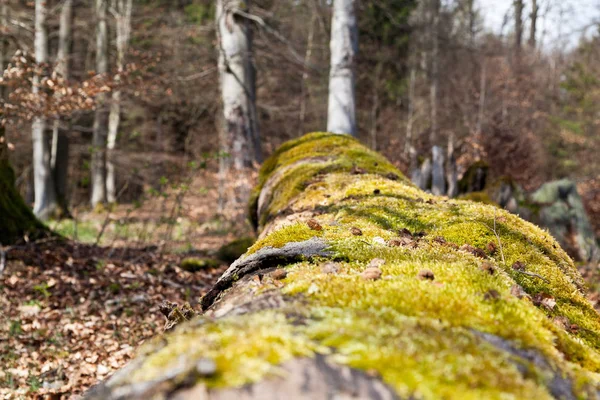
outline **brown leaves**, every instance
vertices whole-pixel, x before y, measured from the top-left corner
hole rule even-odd
[[[431,281],[435,279],[435,275],[434,274],[431,270],[427,269],[422,269],[424,270],[419,271],[418,276],[419,279],[424,280],[431,280]]]
[[[317,231],[322,231],[323,229],[321,225],[314,219],[309,219],[306,223],[310,229]]]
[[[355,236],[362,236],[363,234],[361,230],[359,228],[355,227],[351,227],[350,230],[351,233]]]
[[[376,267],[367,267],[361,274],[362,279],[367,280],[378,280],[381,278],[382,272],[380,268]]]
[[[164,318],[159,311],[159,304],[166,299],[183,304],[187,299],[196,300],[204,289],[220,275],[222,268],[192,274],[175,267],[180,263],[180,256],[164,255],[160,258],[153,250],[127,249],[126,253],[104,249],[80,244],[50,242],[13,248],[8,254],[6,269],[0,279],[0,307],[5,318],[0,324],[0,354],[11,356],[1,360],[0,382],[12,381],[10,389],[0,384],[0,397],[4,398],[8,391],[14,396],[26,398],[45,395],[59,397],[75,396],[123,366],[133,357],[135,349],[141,342],[161,332]],[[191,317],[189,308],[180,306],[179,311],[185,317]],[[36,381],[43,387],[32,393],[30,383]],[[168,316],[172,307],[163,307]]]
[[[460,250],[465,251],[474,255],[477,257],[485,259],[487,256],[483,250],[468,244],[465,244],[460,247]]]

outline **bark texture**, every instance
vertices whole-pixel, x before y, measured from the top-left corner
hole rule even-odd
[[[55,211],[57,207],[56,195],[51,166],[51,142],[47,130],[47,120],[42,116],[33,117],[32,126],[33,160],[35,203],[34,212],[37,217],[43,219],[49,218]],[[43,65],[48,62],[48,50],[46,20],[47,9],[45,0],[36,0],[35,5],[35,36],[34,40],[35,56],[36,63]],[[41,77],[36,74],[33,81],[33,94],[39,93],[39,84]]]
[[[37,237],[46,232],[45,226],[38,221],[30,209],[24,202],[15,187],[15,176],[8,159],[8,152],[2,122],[0,119],[0,245],[8,245],[13,243],[25,235],[32,237]]]
[[[219,65],[221,92],[223,104],[223,122],[221,146],[223,151],[230,154],[229,158],[225,160],[222,169],[228,170],[232,165],[235,170],[241,170],[252,167],[253,163],[262,161],[259,136],[257,125],[255,107],[255,74],[252,57],[252,37],[249,20],[244,16],[248,10],[248,3],[240,0],[218,0],[216,10],[216,21],[218,37]]]
[[[328,132],[357,136],[356,120],[355,91],[355,60],[358,50],[358,33],[354,5],[354,0],[334,0],[330,44],[331,59],[329,83],[328,117],[327,128]]]
[[[115,150],[120,122],[121,106],[121,90],[113,90],[110,108],[107,145],[107,175],[106,179],[107,199],[109,203],[115,203],[117,200],[116,177],[116,167],[114,160]],[[125,56],[128,48],[131,31],[131,18],[133,5],[132,0],[115,0],[113,10],[112,9],[116,22],[117,74],[115,81],[120,82],[120,74],[124,71],[125,63]]]
[[[69,153],[69,138],[65,129],[61,129],[60,118],[58,118],[54,121],[52,141],[51,165],[55,189],[59,207],[61,208],[60,212],[63,216],[69,214],[67,200],[68,169]],[[65,0],[62,5],[60,17],[60,22],[58,46],[56,65],[55,71],[65,80],[69,81],[72,34],[73,0]]]
[[[107,199],[106,186],[106,146],[108,130],[108,113],[105,94],[102,93],[97,96],[96,102],[97,102],[93,127],[92,152],[91,177],[91,205],[95,206],[99,204],[106,203]],[[97,31],[96,32],[96,74],[106,74],[108,71],[108,30],[106,18],[107,10],[107,0],[96,0]]]
[[[181,399],[367,399],[485,399],[490,398],[559,399],[598,398],[600,361],[600,317],[585,298],[580,277],[571,260],[549,234],[516,216],[492,206],[430,195],[416,188],[385,159],[347,135],[313,133],[287,143],[265,162],[249,209],[260,234],[257,242],[227,270],[201,303],[204,313],[143,347],[133,362],[87,394],[87,398],[118,399],[166,398]]]

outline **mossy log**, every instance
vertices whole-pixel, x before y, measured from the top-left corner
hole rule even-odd
[[[24,202],[15,187],[15,178],[13,170],[9,163],[7,146],[1,119],[0,120],[0,244],[5,245],[11,244],[27,235],[33,238],[38,237],[46,233],[47,229],[33,214],[31,210]]]
[[[343,398],[400,399],[590,399],[599,398],[600,316],[586,299],[582,280],[570,258],[547,232],[505,211],[490,205],[432,196],[415,187],[385,159],[349,137],[316,132],[284,144],[264,165],[250,209],[260,234],[258,241],[236,261],[202,300],[203,314],[143,346],[136,360],[87,394],[88,398],[261,399],[320,399]]]

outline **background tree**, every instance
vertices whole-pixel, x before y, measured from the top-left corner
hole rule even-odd
[[[333,13],[331,25],[331,36],[330,43],[331,59],[329,79],[329,94],[327,128],[328,132],[357,135],[355,93],[355,60],[358,50],[358,31],[353,0],[333,0]]]
[[[91,174],[91,204],[93,207],[99,204],[106,203],[107,199],[106,186],[106,143],[108,131],[108,113],[105,93],[101,93],[97,95],[95,115],[93,128],[92,151]],[[96,37],[96,74],[106,75],[108,71],[108,38],[107,15],[107,0],[95,0],[96,10],[97,26]]]
[[[65,129],[61,125],[61,119],[59,116],[54,122],[52,140],[52,147],[51,164],[58,203],[61,209],[61,214],[68,215],[67,187],[68,181],[69,143],[69,139]],[[61,79],[68,82],[70,74],[69,68],[71,60],[72,27],[73,13],[73,0],[64,0],[61,7],[60,20],[58,39],[58,50],[54,70],[56,78]]]
[[[222,182],[233,167],[238,177],[242,171],[252,168],[253,164],[262,160],[262,155],[256,110],[255,71],[253,63],[252,34],[250,23],[248,16],[250,2],[237,0],[218,0],[216,8],[216,24],[219,59],[218,63],[223,111],[223,118],[220,133],[220,149],[228,157],[222,157],[219,166]],[[248,197],[250,188],[248,184],[239,182],[238,191],[232,204],[243,204]]]
[[[121,91],[117,89],[112,92],[109,118],[107,148],[107,172],[106,181],[107,199],[109,203],[114,203],[117,201],[116,178],[116,169],[113,153],[115,149],[118,135],[121,110]],[[118,75],[123,73],[125,68],[125,59],[131,33],[131,18],[133,6],[132,0],[114,0],[111,10],[115,20],[116,30],[116,48],[117,58],[116,62],[117,74],[115,79],[118,85],[120,79]]]
[[[41,219],[48,219],[55,211],[57,207],[57,202],[51,163],[51,155],[50,138],[47,131],[47,126],[46,119],[42,116],[35,116],[32,123],[33,161],[34,181],[35,203],[34,212],[37,217]],[[46,19],[47,10],[45,0],[36,0],[35,5],[35,38],[34,42],[35,54],[35,60],[38,64],[38,70],[34,76],[32,93],[35,95],[41,94],[40,91],[41,80],[47,67],[48,57],[48,49]]]

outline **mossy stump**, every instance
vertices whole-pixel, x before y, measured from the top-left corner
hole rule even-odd
[[[600,317],[586,299],[582,281],[570,258],[547,232],[495,206],[429,195],[414,186],[386,160],[347,136],[315,132],[283,145],[264,165],[250,209],[260,234],[257,242],[229,268],[202,301],[204,314],[143,346],[137,359],[86,395],[90,398],[265,399],[294,398],[313,399],[346,398],[415,399],[590,399],[599,398],[600,344]]]
[[[5,245],[9,245],[22,238],[27,234],[31,238],[36,238],[48,233],[47,229],[33,214],[31,210],[25,203],[19,194],[15,187],[15,178],[13,170],[8,159],[8,151],[1,118],[0,119],[0,244]]]

